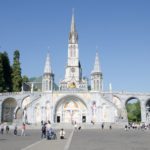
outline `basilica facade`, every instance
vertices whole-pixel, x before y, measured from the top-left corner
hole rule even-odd
[[[98,57],[98,53],[96,53],[95,64],[93,63],[94,68],[91,72],[91,90],[88,90],[88,82],[87,78],[82,78],[82,69],[79,58],[78,39],[78,34],[75,26],[75,22],[74,15],[72,15],[72,20],[71,25],[68,42],[68,58],[65,70],[65,78],[59,82],[59,90],[54,90],[54,74],[51,67],[50,62],[50,56],[48,52],[47,56],[42,81],[42,90],[41,97],[34,101],[32,105],[27,105],[26,109],[26,113],[29,122],[40,122],[41,120],[45,121],[60,122],[68,123],[75,122],[79,123],[86,122],[115,122],[119,117],[119,112],[117,106],[113,104],[104,98],[102,94],[103,89],[102,88],[102,73],[100,67],[99,59]]]
[[[22,91],[17,93],[0,93],[0,122],[11,122],[16,121],[32,123],[39,123],[42,121],[50,121],[53,123],[70,123],[74,122],[81,123],[89,123],[92,121],[97,123],[104,122],[127,122],[127,115],[126,104],[129,100],[134,99],[138,99],[140,103],[141,107],[141,121],[146,122],[150,122],[150,93],[121,92],[113,92],[110,84],[109,91],[103,91],[103,80],[102,73],[99,60],[98,53],[96,53],[95,62],[93,62],[93,70],[91,70],[91,89],[88,88],[88,82],[87,78],[82,78],[82,69],[79,58],[78,39],[78,35],[75,24],[74,13],[72,16],[71,26],[68,41],[68,56],[67,63],[65,69],[65,75],[64,79],[59,82],[59,88],[56,90],[54,86],[54,79],[55,75],[52,70],[50,60],[50,56],[49,51],[47,55],[41,86],[42,85],[41,91],[33,91],[34,84],[32,82],[31,91],[27,92],[22,89]]]

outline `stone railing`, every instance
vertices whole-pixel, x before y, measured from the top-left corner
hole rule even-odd
[[[0,96],[6,96],[13,95],[17,95],[28,94],[32,93],[29,91],[23,91],[19,92],[12,92],[0,93]]]
[[[124,92],[126,91],[119,92],[115,91],[111,92],[107,91],[103,91],[102,94],[110,94],[110,93],[114,94],[127,95],[137,95],[142,96],[142,95],[146,96],[150,96],[150,93],[138,92]]]

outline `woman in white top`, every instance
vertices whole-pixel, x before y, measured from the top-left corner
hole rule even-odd
[[[60,139],[64,139],[65,133],[64,129],[62,128],[60,131]]]

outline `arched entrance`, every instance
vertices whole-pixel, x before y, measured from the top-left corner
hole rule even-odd
[[[150,122],[150,98],[146,103],[146,120],[149,124]]]
[[[141,120],[141,106],[140,102],[137,98],[133,97],[131,98],[129,98],[126,102],[126,106],[128,121],[131,122],[140,122]]]
[[[14,116],[15,116],[14,111],[17,106],[17,104],[16,100],[13,99],[13,98],[9,98],[5,100],[4,101],[2,104],[2,122],[13,122]]]
[[[87,112],[87,108],[84,102],[80,99],[76,97],[72,97],[72,96],[70,97],[66,97],[60,100],[58,104],[56,106],[55,110],[55,114],[54,119],[55,117],[55,122],[60,123],[58,122],[71,123],[77,122],[76,123],[86,122]]]

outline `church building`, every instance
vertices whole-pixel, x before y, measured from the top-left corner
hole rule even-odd
[[[41,122],[41,120],[46,121],[50,120],[51,122],[55,122],[60,123],[58,122],[68,123],[75,122],[79,123],[86,122],[115,122],[119,117],[119,110],[116,105],[115,105],[109,100],[104,98],[102,93],[103,91],[102,73],[100,67],[99,59],[98,57],[98,53],[96,53],[95,63],[93,62],[94,67],[91,73],[91,90],[88,90],[88,82],[87,78],[82,78],[82,69],[79,58],[78,39],[78,35],[75,24],[74,13],[72,17],[71,27],[69,35],[68,44],[68,58],[65,70],[65,78],[60,81],[58,90],[54,90],[54,73],[52,70],[50,62],[50,55],[48,51],[46,60],[45,67],[42,79],[42,91],[40,97],[36,99],[31,102],[26,107],[26,113],[28,122],[35,123]]]

